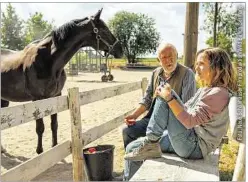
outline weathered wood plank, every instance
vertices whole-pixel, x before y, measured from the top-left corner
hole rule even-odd
[[[9,170],[1,175],[1,180],[2,182],[17,181],[28,181],[34,178],[57,163],[66,157],[71,154],[71,142],[68,140],[64,142],[39,155],[33,158],[32,158],[25,162]]]
[[[117,117],[107,122],[94,127],[88,130],[83,133],[82,132],[83,138],[83,145],[86,145],[94,141],[112,130],[116,128],[122,124],[124,123],[124,118],[128,115],[130,114],[135,110],[133,109],[129,111],[120,116]]]
[[[83,105],[97,101],[112,97],[126,93],[140,89],[141,89],[141,83],[140,81],[138,82],[128,83],[126,84],[109,87],[83,92],[80,93],[80,105]]]
[[[239,101],[238,97],[231,97],[228,108],[229,110],[230,126],[230,130],[232,137],[232,138],[241,143],[245,143],[246,134],[245,127],[246,129],[245,122],[245,108],[241,101]]]
[[[142,92],[142,96],[146,95],[145,94],[145,90],[146,91],[148,85],[148,81],[146,77],[144,78],[142,78],[141,85]]]
[[[145,161],[137,172],[133,176],[130,181],[219,181],[218,163],[219,151],[218,149],[215,153],[209,156],[204,160],[194,160],[184,159],[177,156],[173,154],[163,154],[161,158],[148,160]]]
[[[61,96],[37,101],[21,105],[10,107],[5,108],[1,108],[1,130],[9,128],[34,120],[53,114],[61,112],[69,109],[68,104],[67,96]],[[80,105],[84,105],[107,98],[108,98],[129,92],[134,91],[141,88],[141,82],[132,82],[134,83],[129,83],[121,85],[88,91],[80,93]]]
[[[73,181],[79,182],[80,181],[85,181],[83,174],[84,174],[83,171],[84,166],[83,165],[83,158],[81,157],[82,149],[82,132],[81,119],[81,115],[79,101],[79,88],[72,88],[68,90],[68,99],[70,112],[71,118],[71,131],[72,145],[72,149],[73,169]]]
[[[245,155],[246,155],[245,150],[245,144],[241,143],[240,142],[238,154],[235,167],[233,175],[232,181],[245,181],[245,162],[246,164]]]
[[[57,97],[47,99],[41,100],[40,100],[25,104],[11,107],[1,108],[1,130],[3,130],[15,126],[26,123],[30,121],[34,120],[53,114],[66,110],[68,110],[68,107],[67,96],[61,96]]]

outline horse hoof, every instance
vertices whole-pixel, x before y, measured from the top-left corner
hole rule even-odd
[[[37,148],[36,150],[37,154],[41,154],[43,152],[43,148],[38,148],[40,149]]]
[[[53,147],[57,145],[57,143],[53,143],[52,146]]]

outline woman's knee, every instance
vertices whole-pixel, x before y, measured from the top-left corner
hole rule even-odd
[[[168,106],[167,102],[161,97],[159,95],[156,99],[158,99],[156,100],[160,102],[157,102],[163,105],[163,106],[168,107]]]

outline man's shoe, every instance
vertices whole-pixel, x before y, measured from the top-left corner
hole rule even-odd
[[[132,152],[125,154],[124,159],[136,161],[140,161],[153,158],[157,158],[161,157],[162,152],[161,151],[160,146],[158,142],[152,142],[147,139],[146,138],[140,147],[134,149]]]

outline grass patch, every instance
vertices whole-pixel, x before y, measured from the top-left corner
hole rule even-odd
[[[228,144],[223,144],[221,151],[219,163],[220,181],[232,181],[232,178],[236,162],[238,151],[238,149],[239,143],[232,139],[230,132],[229,130],[227,136],[228,134],[229,142]]]
[[[76,60],[82,60],[82,62],[89,64],[91,63],[96,64],[100,64],[99,61],[99,59],[90,59],[85,57],[85,56],[86,55],[82,56],[78,54],[78,58],[75,54],[71,59],[70,62],[72,64],[77,64],[78,61]],[[144,64],[142,65],[149,66],[160,66],[159,62],[157,58],[137,58],[137,63]],[[111,68],[119,68],[125,66],[128,62],[128,60],[123,58],[121,59],[117,59],[113,58],[112,61]],[[177,61],[182,64],[183,62],[183,60],[182,59],[178,59]],[[105,62],[105,60],[104,58],[102,62]],[[69,63],[65,66],[68,67]],[[111,59],[108,60],[111,62]]]

